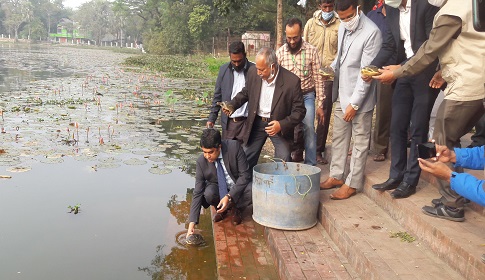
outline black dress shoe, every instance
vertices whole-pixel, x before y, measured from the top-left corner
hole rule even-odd
[[[397,188],[397,189],[392,192],[391,195],[394,199],[406,198],[410,196],[415,193],[416,193],[416,187],[414,186],[412,186],[405,182],[401,182],[401,183]]]
[[[213,219],[214,222],[219,222],[223,220],[225,218],[227,211],[226,211],[222,213],[216,213]]]
[[[235,207],[234,207],[232,211],[232,214],[231,221],[233,225],[237,225],[241,224],[242,220],[242,218],[240,210]]]
[[[388,180],[383,183],[373,185],[372,187],[373,189],[381,191],[390,190],[397,188],[402,181],[397,179],[389,178]]]

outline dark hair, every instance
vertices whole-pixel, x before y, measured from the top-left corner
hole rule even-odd
[[[321,5],[325,3],[331,4],[335,2],[335,0],[318,0],[317,3],[319,5]]]
[[[338,0],[336,3],[335,11],[344,11],[350,8],[351,7],[357,8],[358,4],[358,0]]]
[[[302,29],[302,21],[300,19],[296,18],[291,18],[286,22],[286,26],[292,27],[296,24],[298,24],[300,28],[301,31]]]
[[[245,48],[245,46],[243,42],[239,41],[235,42],[232,42],[229,46],[229,53],[232,54],[238,54],[242,53],[242,54],[246,55]]]
[[[204,129],[201,136],[200,143],[201,148],[208,148],[206,149],[214,148],[218,148],[221,144],[221,135],[219,131],[219,130],[212,128],[207,128],[209,129]]]

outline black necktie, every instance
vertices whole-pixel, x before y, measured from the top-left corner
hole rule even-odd
[[[219,190],[219,194],[221,199],[228,194],[227,182],[221,160],[219,157],[217,160],[217,168],[216,166],[217,172],[218,184]]]

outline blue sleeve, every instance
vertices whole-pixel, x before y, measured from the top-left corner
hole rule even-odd
[[[452,189],[462,196],[480,205],[485,206],[485,191],[483,187],[484,180],[480,180],[469,174],[465,173],[460,173],[452,172],[453,175],[450,180]]]
[[[456,148],[454,149],[456,156],[456,160],[455,167],[462,167],[471,169],[478,170],[484,169],[485,158],[484,145],[479,147],[467,148]]]

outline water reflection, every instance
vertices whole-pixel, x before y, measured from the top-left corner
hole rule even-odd
[[[184,246],[180,240],[184,238],[186,231],[182,231],[175,235],[178,246],[172,247],[169,253],[164,253],[164,245],[158,245],[156,248],[156,254],[149,266],[137,268],[146,273],[154,280],[171,279],[215,279],[217,273],[216,269],[214,242],[207,242],[205,246],[198,247],[188,246]],[[193,193],[193,189],[187,189],[186,199],[181,201],[177,200],[177,195],[172,196],[170,200],[167,204],[171,214],[176,218],[178,224],[184,224],[188,220],[188,216]],[[203,236],[205,240],[213,240],[210,215],[201,215],[198,230]]]
[[[209,81],[184,81],[167,79],[161,74],[127,72],[117,64],[125,55],[98,50],[35,46],[31,47],[0,45],[0,107],[2,111],[0,141],[0,175],[10,175],[12,179],[0,179],[0,279],[81,279],[205,279],[214,279],[216,275],[214,249],[211,241],[206,248],[186,248],[178,245],[176,238],[178,232],[185,230],[195,173],[195,160],[199,154],[198,141],[208,109],[177,95],[178,100],[171,111],[162,94],[171,88],[176,95],[181,88],[212,87]],[[206,241],[213,240],[210,214],[201,215],[200,227]],[[66,206],[82,204],[82,209],[77,216],[66,213]]]

